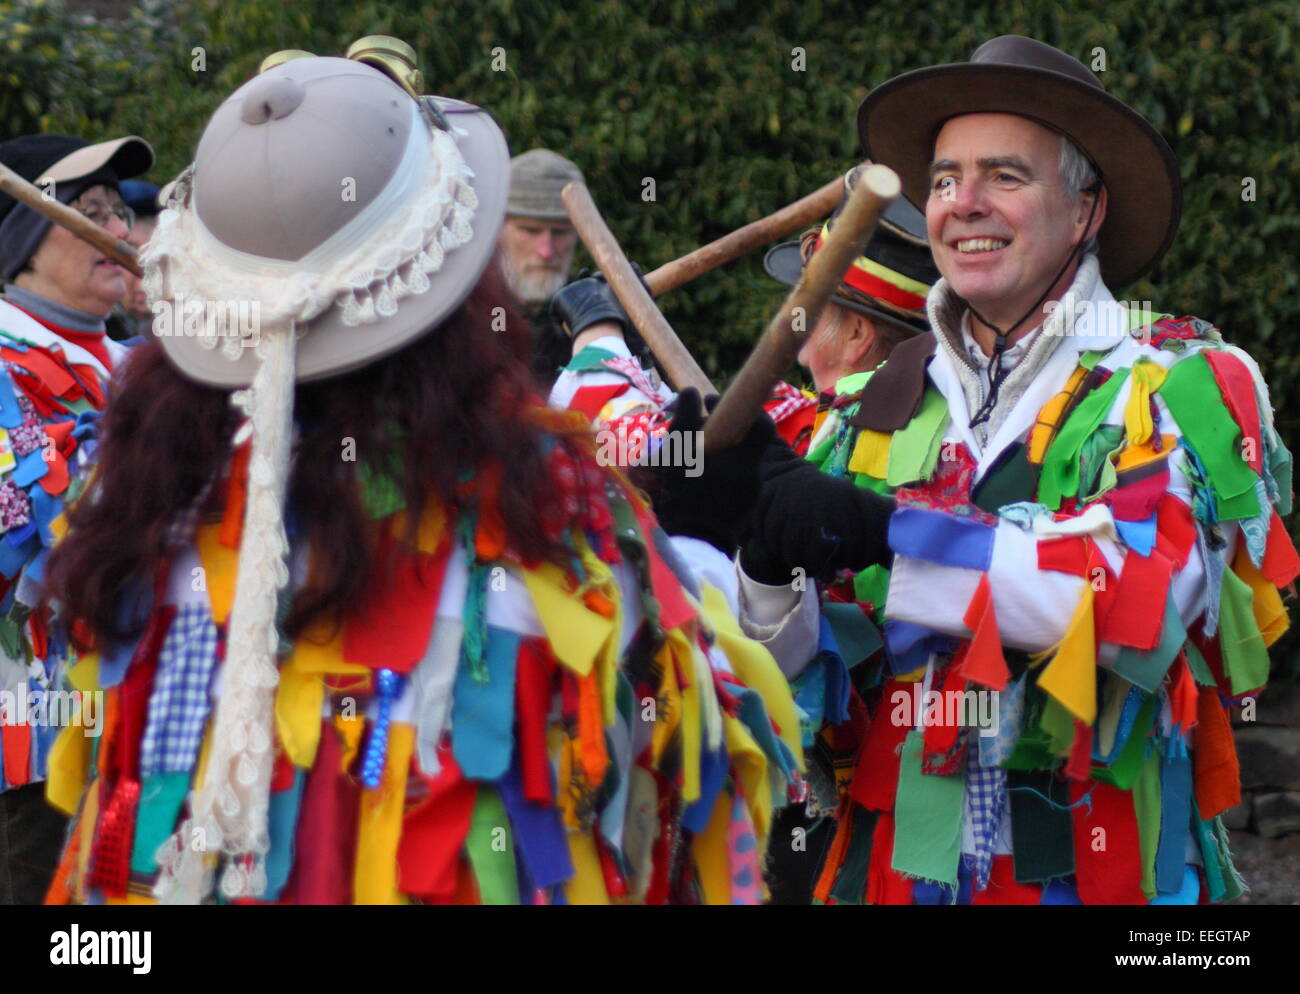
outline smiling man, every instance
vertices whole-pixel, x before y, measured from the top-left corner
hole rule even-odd
[[[68,642],[56,619],[40,606],[42,566],[63,508],[84,486],[94,420],[105,405],[107,381],[125,349],[107,337],[105,319],[125,291],[124,271],[96,248],[12,198],[0,194],[0,276],[6,282],[0,308],[0,581],[0,692],[30,700],[61,689]],[[40,712],[0,718],[0,904],[41,902],[63,839],[64,819],[45,803],[43,784],[57,718]],[[0,162],[121,238],[129,230],[132,218],[119,193],[120,181],[152,167],[153,150],[135,136],[94,144],[67,135],[35,135],[0,143]]]
[[[767,643],[798,688],[804,712],[830,714],[843,680],[800,672],[816,638],[817,596],[789,579],[882,565],[890,570],[878,677],[864,682],[872,720],[818,884],[818,898],[856,903],[1191,903],[1229,900],[1243,892],[1220,816],[1240,800],[1228,704],[1257,694],[1269,675],[1268,648],[1288,626],[1278,591],[1300,574],[1300,562],[1279,516],[1291,507],[1291,464],[1256,363],[1206,322],[1124,305],[1112,293],[1154,267],[1175,236],[1182,197],[1176,160],[1162,137],[1071,56],[1031,39],[1006,35],[983,44],[968,62],[915,70],[876,87],[858,112],[866,154],[897,169],[908,197],[925,205],[929,244],[942,277],[926,300],[933,333],[902,343],[862,392],[850,465],[860,471],[856,488],[769,453],[751,537],[740,556],[747,631]],[[973,690],[996,698],[997,728],[957,727],[926,707],[890,708],[920,681],[914,700]]]

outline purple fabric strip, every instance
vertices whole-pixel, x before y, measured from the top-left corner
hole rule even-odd
[[[515,839],[528,875],[535,890],[545,888],[564,882],[573,876],[574,871],[560,814],[555,808],[530,802],[524,799],[517,755],[506,776],[497,784],[511,821]],[[552,795],[555,786],[552,779]]]

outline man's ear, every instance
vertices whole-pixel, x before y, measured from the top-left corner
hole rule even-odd
[[[1104,223],[1108,202],[1108,191],[1100,179],[1084,190],[1078,200],[1075,222],[1077,228],[1087,227],[1078,241],[1085,242],[1096,235]],[[1088,225],[1090,213],[1092,217],[1092,224]],[[1096,205],[1094,210],[1094,200]]]
[[[848,326],[842,331],[843,349],[842,360],[844,365],[857,370],[872,349],[877,339],[876,327],[871,319],[857,312],[850,312]]]

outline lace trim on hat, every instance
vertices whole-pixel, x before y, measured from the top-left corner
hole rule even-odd
[[[192,167],[174,185],[155,232],[141,256],[145,291],[151,300],[200,301],[247,301],[258,306],[260,328],[307,323],[334,307],[341,309],[343,323],[350,327],[368,325],[395,314],[399,300],[428,291],[431,276],[442,269],[447,253],[473,240],[472,220],[479,201],[470,183],[473,174],[452,133],[427,126],[412,103],[416,121],[402,162],[382,193],[355,218],[305,257],[290,261],[254,256],[223,245],[202,223],[191,204]],[[212,307],[194,335],[206,349],[221,346],[225,356],[236,360],[257,335],[235,319],[234,308]]]

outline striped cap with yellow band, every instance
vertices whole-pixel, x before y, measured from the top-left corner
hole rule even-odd
[[[923,213],[901,196],[886,209],[863,253],[848,271],[832,299],[836,304],[909,330],[928,330],[924,299],[938,276],[928,247]],[[821,228],[807,231],[799,242],[789,242],[776,246],[768,252],[763,265],[769,274],[786,285],[794,285],[811,255],[819,250],[847,198],[857,174],[855,170],[845,175],[845,197],[834,214]]]

